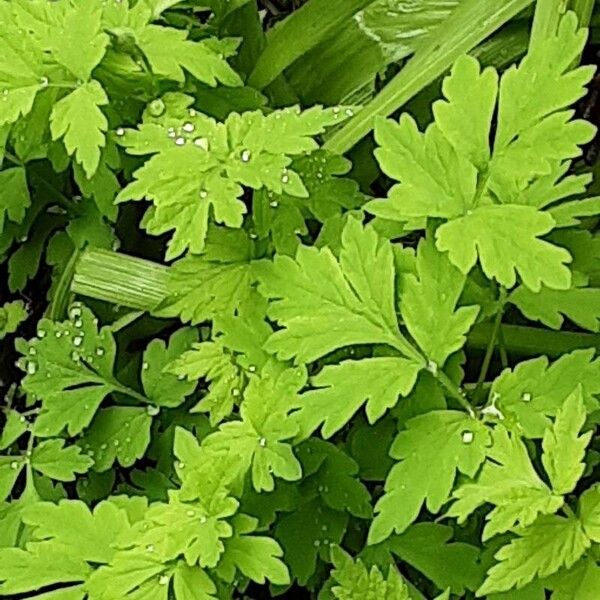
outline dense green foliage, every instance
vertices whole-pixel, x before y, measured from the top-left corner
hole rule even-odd
[[[284,596],[339,600],[444,600],[481,597],[493,600],[595,600],[600,593],[600,360],[600,201],[596,169],[581,158],[596,129],[576,112],[596,69],[582,64],[593,3],[587,2],[530,1],[366,0],[296,3],[239,0],[0,0],[0,350],[3,399],[0,416],[0,597],[45,600],[221,600]],[[464,23],[486,16],[481,31],[465,33],[461,55],[447,63],[438,56]],[[404,74],[419,67],[424,77],[403,87]]]

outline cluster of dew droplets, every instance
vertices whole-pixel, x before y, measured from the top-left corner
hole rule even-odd
[[[190,118],[177,127],[173,126],[168,127],[167,132],[167,136],[174,141],[174,144],[179,147],[185,146],[189,143],[191,143],[200,150],[206,151],[210,151],[210,143],[207,137],[199,135],[196,130],[196,126],[193,122],[193,118],[198,114],[194,109],[189,109],[188,113]],[[152,114],[157,117],[164,113],[164,102],[160,114],[158,114],[158,107]],[[155,102],[163,102],[159,100]]]

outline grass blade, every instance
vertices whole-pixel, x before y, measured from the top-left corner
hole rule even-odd
[[[460,55],[468,52],[534,1],[531,0],[469,0],[460,5],[445,22],[440,25],[439,34],[433,33],[417,50],[414,56],[394,79],[362,110],[342,128],[327,140],[325,147],[335,153],[345,153],[372,130],[376,116],[388,116],[404,104],[446,71]]]
[[[259,90],[263,89],[276,79],[283,71],[297,59],[330,35],[362,9],[370,4],[374,0],[311,0],[296,11],[274,28],[267,35],[267,45],[257,62],[248,82],[249,85]]]

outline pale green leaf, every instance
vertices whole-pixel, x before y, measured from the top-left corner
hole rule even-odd
[[[87,472],[94,462],[89,456],[82,454],[81,449],[77,446],[65,446],[65,441],[61,439],[53,439],[44,441],[34,448],[31,457],[31,465],[33,469],[52,479],[63,481],[72,481],[76,479],[76,475]]]
[[[100,161],[101,148],[106,145],[105,134],[108,127],[108,122],[100,107],[108,104],[108,99],[102,86],[97,81],[93,80],[82,85],[59,101],[54,107],[51,116],[50,129],[54,140],[62,138],[65,147],[69,155],[75,155],[76,161],[82,165],[89,179],[95,173]]]
[[[543,452],[542,457],[542,462],[551,482],[555,494],[567,494],[572,492],[585,470],[584,460],[587,447],[591,439],[592,431],[579,435],[586,419],[586,410],[583,400],[581,388],[577,388],[577,390],[567,397],[562,406],[558,411],[553,426],[545,431],[542,443]]]

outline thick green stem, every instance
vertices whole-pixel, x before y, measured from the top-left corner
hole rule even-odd
[[[160,303],[167,295],[168,268],[153,262],[109,251],[94,249],[90,249],[82,254],[77,263],[71,289],[74,293],[138,310],[150,311]]]

